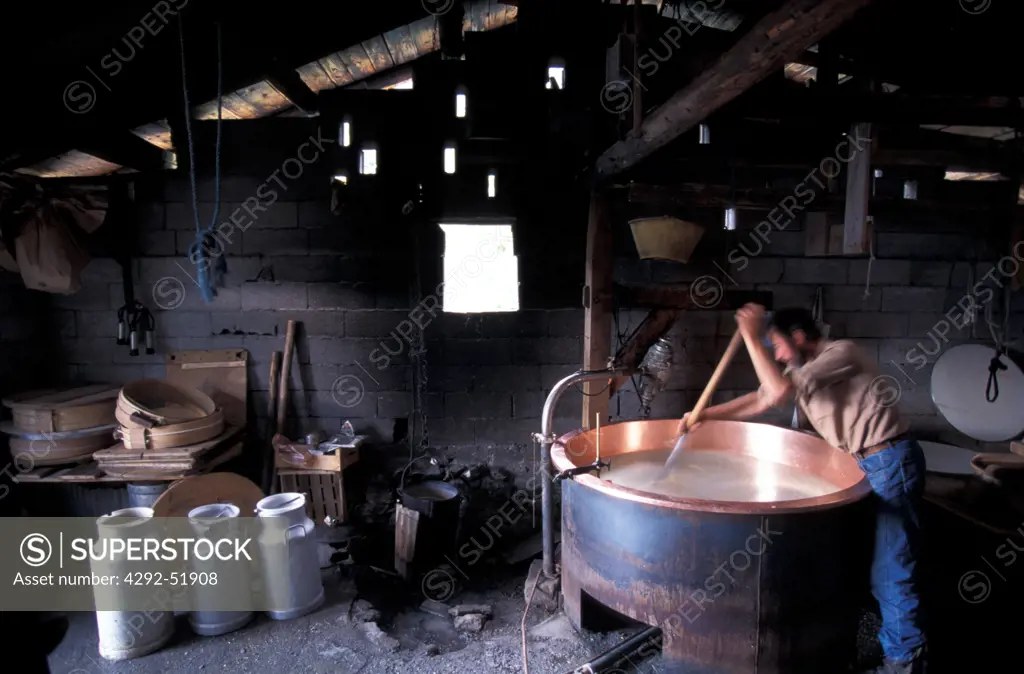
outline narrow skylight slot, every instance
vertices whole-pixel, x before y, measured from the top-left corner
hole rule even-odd
[[[360,173],[366,175],[373,175],[377,173],[377,149],[365,148],[361,151],[360,158]]]
[[[496,174],[492,172],[488,175],[487,182],[487,196],[490,198],[495,198],[497,191]]]
[[[341,134],[342,138],[342,147],[349,147],[351,144],[351,123],[348,121],[343,121],[342,124]]]
[[[456,151],[454,147],[446,147],[444,150],[444,169],[446,174],[454,174],[456,171]]]
[[[465,93],[456,93],[456,118],[462,118],[466,117],[467,107],[467,97]]]
[[[548,69],[548,78],[546,82],[545,88],[552,89],[552,81],[554,81],[555,87],[560,90],[564,89],[565,75],[565,70],[564,66],[558,65],[551,65]]]
[[[735,231],[737,224],[737,211],[735,207],[727,207],[724,212],[724,229],[728,231]]]

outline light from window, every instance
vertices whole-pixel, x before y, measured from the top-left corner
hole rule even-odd
[[[442,306],[444,312],[455,313],[475,313],[519,311],[518,259],[515,255],[511,225],[486,225],[440,224],[445,234],[444,275]]]
[[[396,90],[403,89],[410,90],[414,88],[413,78],[409,77],[394,84],[383,87],[384,90]]]
[[[951,181],[998,181],[1007,179],[1003,175],[997,172],[979,172],[957,171],[950,171],[946,170],[944,176],[944,180]]]
[[[456,171],[456,151],[454,147],[446,147],[444,150],[444,171],[448,174],[454,174]]]
[[[456,118],[462,118],[466,117],[467,101],[466,94],[462,93],[458,93],[456,96]]]
[[[496,174],[492,172],[488,175],[487,182],[487,194],[490,199],[496,197],[497,188],[496,185]]]
[[[348,180],[347,175],[343,174],[337,174],[333,176],[333,180],[342,184],[347,184]]]
[[[351,143],[351,124],[347,121],[343,121],[342,126],[341,132],[342,138],[342,146],[349,147]]]
[[[364,148],[361,152],[360,157],[360,173],[366,175],[373,175],[377,173],[377,149]]]
[[[544,88],[551,89],[552,87],[552,80],[554,80],[557,89],[561,90],[564,89],[565,68],[562,66],[555,66],[553,65],[548,67],[548,79]]]
[[[727,207],[724,212],[724,229],[728,231],[732,231],[736,230],[737,224],[737,211],[735,207]]]

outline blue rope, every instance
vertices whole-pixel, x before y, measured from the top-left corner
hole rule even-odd
[[[223,248],[215,257],[212,267],[208,260],[207,250],[217,242],[212,233],[219,217],[221,180],[220,179],[221,156],[222,92],[222,52],[221,25],[217,22],[217,115],[215,157],[215,185],[214,210],[209,226],[201,227],[198,207],[198,196],[195,157],[191,124],[191,109],[187,89],[186,65],[184,39],[183,21],[179,16],[179,39],[181,59],[183,96],[185,109],[185,122],[189,160],[189,168],[196,237],[188,251],[189,259],[195,263],[197,274],[197,284],[205,303],[211,303],[216,295],[216,286],[220,284],[227,270],[226,259]]]

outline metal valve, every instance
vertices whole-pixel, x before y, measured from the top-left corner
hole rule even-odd
[[[133,329],[130,333],[129,338],[129,356],[139,356],[138,343],[138,335],[137,330]]]

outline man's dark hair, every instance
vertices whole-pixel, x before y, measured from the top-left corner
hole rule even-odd
[[[821,338],[821,333],[817,324],[809,310],[798,307],[784,308],[773,312],[771,318],[771,326],[786,335],[791,337],[796,330],[803,330],[808,340],[816,340]]]

